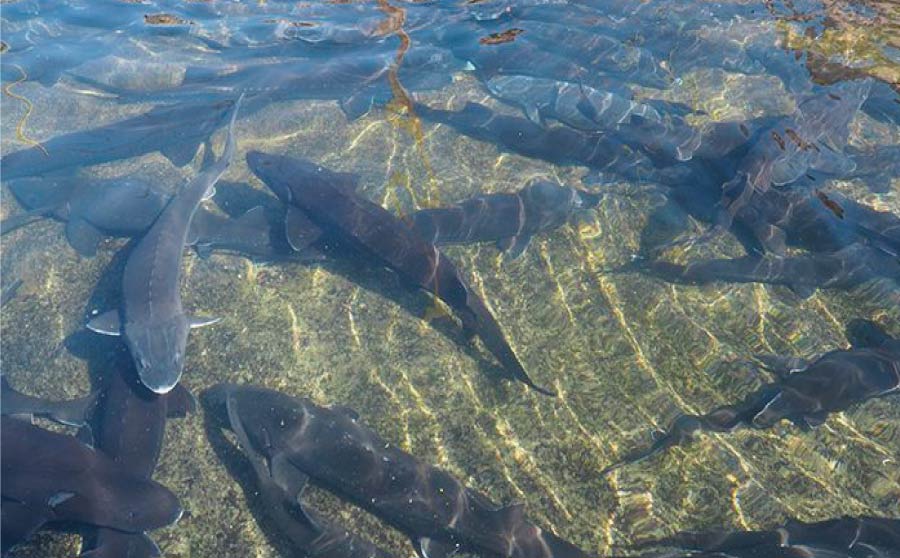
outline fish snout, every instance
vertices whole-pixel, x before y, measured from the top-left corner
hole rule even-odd
[[[183,373],[184,361],[189,326],[183,316],[174,318],[165,324],[159,324],[149,327],[130,327],[126,324],[125,336],[141,383],[156,394],[166,394],[174,388]]]
[[[288,173],[279,171],[282,162],[284,158],[279,156],[263,153],[259,151],[249,151],[246,156],[246,161],[248,166],[255,175],[284,203],[289,203],[291,199],[291,192],[287,182],[285,179],[290,177]]]

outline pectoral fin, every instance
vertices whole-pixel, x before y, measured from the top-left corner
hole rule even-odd
[[[523,255],[530,243],[532,237],[529,235],[521,235],[498,240],[497,245],[498,249],[505,252],[506,259],[515,260],[519,258]]]
[[[757,238],[764,247],[771,252],[780,255],[786,254],[786,235],[783,229],[774,225],[766,224],[758,224],[754,228],[754,232]]]
[[[322,235],[322,230],[314,223],[298,208],[289,205],[287,212],[285,223],[285,231],[289,244],[294,251],[301,252],[315,242]]]
[[[186,388],[181,384],[179,384],[164,396],[166,399],[166,416],[169,418],[182,418],[194,412],[197,406],[197,401],[194,395]]]
[[[528,120],[534,123],[543,127],[544,123],[542,118],[540,114],[539,108],[534,104],[527,104],[523,106],[523,110]]]
[[[66,225],[66,236],[69,243],[80,255],[87,257],[92,257],[96,255],[97,247],[103,238],[103,234],[95,227],[85,220],[72,215]]]
[[[183,143],[175,142],[165,146],[160,149],[160,153],[168,159],[174,166],[181,167],[193,160],[199,147],[199,143]]]
[[[840,177],[850,174],[856,169],[856,162],[850,157],[842,153],[830,152],[825,155],[820,156],[815,158],[811,166],[813,169]]]
[[[447,558],[452,556],[457,553],[459,549],[458,545],[435,540],[426,537],[413,541],[418,554],[422,558]]]
[[[828,416],[828,411],[820,411],[818,412],[804,415],[803,418],[809,428],[816,428],[820,426],[825,423]]]
[[[804,300],[813,295],[816,289],[814,286],[804,284],[796,283],[788,283],[787,286],[792,292],[800,298]]]
[[[368,113],[371,109],[375,100],[368,92],[362,91],[340,100],[339,104],[341,109],[344,113],[348,120],[355,120]]]
[[[96,316],[87,323],[86,327],[90,330],[103,335],[116,336],[120,336],[122,327],[119,312],[118,310],[112,310]]]
[[[298,469],[282,453],[278,453],[271,458],[269,466],[271,478],[279,488],[287,494],[294,500],[299,503],[302,494],[305,488],[308,483],[309,477]]]
[[[263,229],[268,227],[269,223],[265,214],[265,210],[263,206],[257,206],[250,209],[237,218],[236,224],[240,226],[255,229]]]
[[[222,319],[219,317],[212,317],[194,316],[189,318],[189,324],[191,329],[195,329],[206,326],[214,324],[220,321]]]

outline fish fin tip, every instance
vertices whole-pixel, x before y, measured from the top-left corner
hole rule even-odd
[[[526,116],[528,120],[537,125],[538,125],[544,128],[545,124],[541,115],[538,107],[534,104],[529,104],[524,107],[524,111]]]
[[[77,217],[71,217],[66,224],[65,234],[68,242],[73,249],[82,256],[87,257],[92,257],[96,255],[97,249],[103,238],[101,231],[85,220]]]
[[[807,285],[798,283],[792,283],[787,285],[790,290],[798,297],[804,300],[807,299],[813,295],[816,289],[814,286]]]
[[[446,308],[439,303],[437,299],[434,299],[430,305],[425,310],[423,316],[423,321],[429,322],[446,319],[451,315],[446,309]]]
[[[297,252],[302,252],[312,244],[320,237],[322,233],[321,229],[310,220],[303,211],[298,208],[293,206],[289,206],[285,218],[285,233],[289,244],[292,249]]]
[[[517,260],[524,254],[531,241],[531,235],[523,234],[521,235],[509,237],[498,240],[496,244],[498,250],[505,253],[506,260]]]
[[[256,206],[248,210],[237,218],[237,222],[244,224],[250,223],[262,225],[269,225],[265,215],[265,207],[261,206]]]
[[[280,453],[276,453],[269,461],[270,474],[274,482],[286,493],[290,495],[292,499],[299,503],[302,495],[309,481],[309,477],[293,465],[286,456]],[[313,518],[309,518],[311,522]]]
[[[181,384],[177,384],[166,396],[166,414],[167,418],[182,418],[195,412],[197,407],[197,400],[193,393]]]
[[[181,143],[174,143],[160,148],[160,153],[174,165],[177,167],[183,167],[193,160],[199,148],[200,143],[191,143],[187,144]]]
[[[806,424],[809,428],[817,428],[826,422],[828,415],[827,411],[821,411],[815,413],[803,415],[803,419]]]
[[[420,558],[448,558],[456,554],[459,550],[459,546],[454,544],[435,540],[427,537],[424,537],[414,541],[414,545]]]
[[[195,329],[207,326],[212,325],[219,322],[223,318],[219,317],[197,316],[192,316],[189,320],[189,324],[191,329]]]
[[[86,327],[93,332],[104,335],[113,336],[117,336],[121,335],[122,327],[120,316],[118,310],[110,310],[94,317],[86,323]]]
[[[345,116],[348,120],[352,121],[356,120],[365,115],[371,110],[374,103],[374,98],[370,95],[360,93],[356,93],[339,101],[339,105]]]
[[[193,244],[195,252],[199,258],[205,260],[209,258],[213,253],[213,249],[210,245],[206,244],[197,244]]]
[[[83,444],[91,448],[94,448],[95,440],[93,433],[93,429],[88,425],[85,425],[77,430],[75,437]]]

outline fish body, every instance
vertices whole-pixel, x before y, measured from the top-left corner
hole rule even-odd
[[[288,207],[286,222],[288,240],[295,249],[302,249],[324,236],[365,254],[398,273],[405,281],[432,294],[448,304],[458,315],[467,331],[479,336],[487,348],[500,362],[509,378],[520,381],[542,393],[551,394],[531,380],[504,336],[496,320],[478,296],[471,290],[450,260],[417,232],[382,207],[362,197],[354,191],[356,178],[346,173],[334,173],[310,162],[288,157],[251,152],[246,156],[250,168]]]
[[[657,260],[638,263],[639,268],[648,273],[672,282],[691,284],[706,284],[716,282],[763,283],[787,286],[803,298],[807,297],[816,289],[850,289],[877,278],[900,280],[900,261],[895,256],[862,244],[855,243],[835,252],[802,254],[794,256],[750,255],[737,258],[717,258],[693,262],[683,265]]]
[[[82,443],[74,437],[49,431],[4,415],[2,421],[2,498],[2,546],[3,552],[28,538],[45,524],[71,523],[82,526],[100,526],[128,533],[140,533],[172,524],[180,518],[182,511],[177,498],[163,486],[135,475],[107,457]]]
[[[286,61],[248,63],[226,70],[216,67],[191,67],[186,71],[184,81],[177,87],[149,92],[118,88],[101,83],[85,76],[78,78],[82,83],[106,93],[116,95],[120,102],[162,102],[197,103],[196,99],[227,99],[242,95],[246,96],[244,112],[249,113],[263,109],[274,102],[303,99],[314,100],[337,101],[348,118],[355,119],[367,113],[374,105],[387,103],[394,97],[388,76],[395,63],[396,52],[391,50],[364,55],[338,56],[326,61],[320,58],[291,58]],[[408,90],[434,89],[447,84],[453,71],[464,64],[453,57],[449,50],[428,46],[416,46],[405,53],[403,66],[398,70],[398,78]]]
[[[853,343],[852,348],[830,351],[809,362],[800,359],[775,357],[765,359],[768,368],[778,376],[778,380],[764,385],[736,404],[720,406],[703,415],[682,415],[675,419],[667,431],[658,436],[651,446],[631,451],[622,460],[604,469],[603,474],[624,465],[642,461],[676,446],[688,444],[699,431],[728,432],[742,426],[760,429],[770,428],[781,420],[789,420],[804,429],[816,427],[824,423],[830,414],[846,410],[869,399],[900,394],[900,340],[890,337],[879,325],[867,320],[852,320],[847,327],[847,334]]]
[[[269,261],[292,257],[292,251],[286,240],[281,222],[269,217],[262,206],[256,206],[236,218],[225,216],[200,208],[192,219],[188,242],[201,257],[207,257],[215,251],[240,255],[254,260]]]
[[[144,233],[154,222],[171,197],[169,193],[144,180],[128,177],[112,179],[86,180],[75,177],[22,178],[9,183],[10,190],[28,208],[44,208],[31,210],[42,215],[51,216],[66,222],[66,236],[69,243],[79,254],[89,257],[96,254],[97,247],[104,236],[133,236]],[[5,221],[0,227],[4,235],[17,227],[7,225]],[[16,219],[17,215],[9,219]]]
[[[215,321],[189,318],[183,311],[180,293],[181,266],[184,248],[188,239],[191,219],[203,199],[211,194],[213,186],[230,164],[236,148],[233,129],[238,107],[236,103],[222,155],[199,174],[171,199],[148,232],[142,237],[129,256],[125,266],[122,285],[123,303],[121,310],[114,310],[101,315],[89,322],[88,328],[98,333],[123,336],[134,360],[138,375],[144,385],[155,393],[167,393],[177,384],[183,371],[185,350],[189,329],[206,325]]]
[[[89,418],[97,402],[98,393],[92,393],[79,399],[55,401],[27,395],[16,390],[11,386],[5,376],[0,375],[0,395],[2,402],[0,409],[3,415],[32,418],[36,417],[47,418],[59,423],[71,426],[84,426]]]
[[[521,75],[502,75],[493,77],[485,81],[486,88],[497,98],[520,107],[531,121],[542,125],[545,118],[556,120],[570,127],[589,132],[607,131],[636,149],[641,149],[654,157],[664,157],[667,163],[690,160],[701,141],[701,134],[688,125],[677,115],[661,115],[653,106],[639,102],[613,92],[600,90],[587,85]]]
[[[182,166],[192,160],[199,146],[220,124],[223,117],[233,109],[233,101],[198,102],[159,106],[143,114],[93,129],[75,132],[55,137],[37,146],[7,154],[0,159],[4,181],[27,176],[39,176],[62,170],[131,158],[148,153],[159,151],[177,165]]]
[[[251,438],[257,434],[256,429],[248,432],[238,414],[239,406],[235,404],[229,386],[217,386],[203,393],[203,402],[207,412],[219,426],[232,430],[243,454],[251,466],[255,479],[253,486],[246,489],[262,502],[268,525],[274,525],[279,535],[288,540],[293,550],[305,556],[313,556],[321,558],[390,558],[390,554],[369,541],[322,517],[302,499],[310,477],[298,470],[274,465],[271,452],[257,446]],[[213,439],[214,444],[219,440]]]
[[[461,202],[451,207],[422,209],[409,216],[413,227],[427,240],[437,246],[448,244],[458,244],[493,241],[502,249],[509,250],[512,258],[522,254],[535,234],[562,226],[579,210],[594,207],[599,201],[599,195],[567,187],[545,180],[534,180],[519,192],[482,195]]]
[[[761,531],[740,531],[682,532],[666,538],[638,544],[641,549],[653,546],[678,548],[679,552],[669,552],[664,555],[673,558],[719,558],[727,556],[734,558],[799,558],[850,558],[861,557],[900,558],[900,520],[886,517],[862,516],[857,517],[843,516],[839,518],[809,523],[791,519],[776,529]]]
[[[95,448],[138,478],[149,481],[156,467],[162,447],[166,421],[171,417],[182,417],[195,410],[196,404],[192,395],[180,384],[166,394],[153,393],[141,384],[130,362],[123,362],[121,370],[115,370],[109,374],[92,428]],[[147,558],[160,554],[156,544],[145,534],[128,533],[100,527],[88,536],[82,554],[86,558]]]
[[[735,216],[735,224],[751,231],[767,251],[784,256],[787,246],[801,248],[817,254],[836,252],[856,243],[867,244],[890,255],[900,255],[900,217],[890,212],[876,210],[836,192],[827,192],[801,185],[797,187],[772,189],[756,196],[753,203],[740,209]]]
[[[484,495],[466,486],[446,472],[421,461],[384,440],[363,424],[351,409],[321,407],[306,399],[292,397],[264,388],[223,384],[209,389],[203,397],[219,415],[227,414],[230,425],[267,464],[276,481],[302,475],[311,482],[373,513],[411,538],[421,556],[439,558],[458,552],[469,552],[480,555],[513,558],[587,558],[587,553],[527,520],[522,505],[502,507],[496,505]]]
[[[646,157],[606,134],[584,132],[564,126],[542,126],[526,119],[497,113],[480,104],[469,102],[459,111],[439,109],[417,104],[415,111],[422,118],[451,126],[460,132],[476,139],[496,144],[503,149],[562,165],[585,165],[596,171],[607,171],[617,174],[631,176],[639,174],[644,167],[649,171],[653,166]]]
[[[843,84],[806,100],[800,104],[794,114],[781,120],[769,130],[762,134],[738,166],[735,176],[723,185],[722,209],[732,215],[749,202],[752,196],[766,191],[773,186],[782,186],[796,181],[813,169],[840,175],[851,172],[854,168],[853,161],[842,153],[849,136],[849,124],[866,98],[871,87],[871,79]]]

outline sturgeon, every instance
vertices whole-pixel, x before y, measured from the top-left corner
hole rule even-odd
[[[398,273],[407,282],[430,293],[448,304],[458,315],[467,334],[477,334],[503,367],[508,377],[519,381],[543,394],[554,395],[552,391],[539,386],[532,381],[505,338],[499,325],[484,303],[465,282],[452,262],[431,243],[393,214],[355,192],[356,177],[347,173],[337,173],[303,160],[253,151],[247,154],[247,162],[253,172],[287,205],[286,230],[288,241],[295,250],[302,251],[324,236],[352,249],[358,250]]]
[[[140,240],[130,255],[125,266],[122,285],[123,303],[122,308],[109,311],[94,318],[86,326],[93,331],[107,335],[123,335],[134,360],[140,380],[151,391],[162,394],[173,390],[183,373],[184,355],[189,330],[216,322],[217,319],[191,318],[184,313],[180,293],[181,264],[185,245],[188,239],[191,220],[200,203],[214,193],[214,185],[231,163],[236,149],[234,125],[241,98],[234,106],[223,153],[218,160],[212,163],[172,198],[145,236]]]

